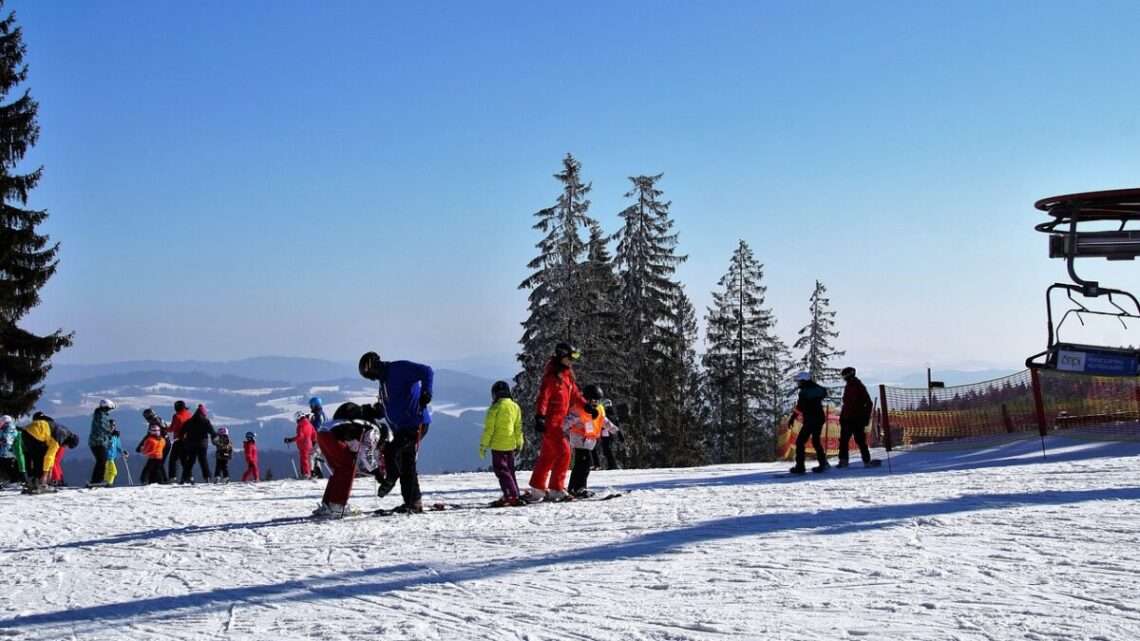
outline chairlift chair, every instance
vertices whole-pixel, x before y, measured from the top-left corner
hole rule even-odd
[[[1134,295],[1123,290],[1101,287],[1098,282],[1084,279],[1077,275],[1074,262],[1078,258],[1104,258],[1108,260],[1132,260],[1140,255],[1140,230],[1126,228],[1130,222],[1140,220],[1140,189],[1126,189],[1055,196],[1037,201],[1034,207],[1049,214],[1051,220],[1034,226],[1037,231],[1049,234],[1049,258],[1065,258],[1072,283],[1054,283],[1046,291],[1048,341],[1046,349],[1026,359],[1026,366],[1032,369],[1045,369],[1104,376],[1137,376],[1140,372],[1140,349],[1081,344],[1062,341],[1060,335],[1061,326],[1073,315],[1084,326],[1083,315],[1115,317],[1127,329],[1126,319],[1140,319],[1140,303]],[[1055,291],[1063,291],[1073,306],[1054,323],[1052,300]],[[1105,298],[1112,309],[1100,310],[1090,308],[1073,295],[1084,299]],[[1120,223],[1116,230],[1088,231],[1088,223]]]

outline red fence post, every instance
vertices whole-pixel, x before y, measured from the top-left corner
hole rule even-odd
[[[1036,417],[1041,437],[1047,436],[1047,427],[1041,386],[1039,373],[1036,368],[1031,368],[1030,370]]]
[[[880,400],[880,412],[881,424],[883,431],[883,442],[885,450],[889,452],[892,450],[892,440],[889,416],[889,409],[887,401],[885,385],[879,384]]]

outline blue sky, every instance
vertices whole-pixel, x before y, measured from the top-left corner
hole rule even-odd
[[[841,2],[409,3],[347,2],[56,2],[8,0],[26,33],[31,90],[41,105],[42,137],[26,160],[47,170],[31,204],[52,212],[44,229],[62,243],[61,266],[28,323],[33,329],[74,328],[78,338],[61,363],[140,359],[227,359],[269,354],[351,359],[366,349],[427,361],[516,351],[526,294],[516,289],[535,250],[530,214],[554,201],[560,159],[572,151],[594,187],[591,212],[613,232],[631,175],[662,172],[687,261],[679,274],[702,314],[739,238],[747,239],[762,262],[780,333],[790,340],[807,318],[807,298],[817,277],[829,287],[849,362],[868,367],[1014,366],[1044,345],[1043,289],[1064,274],[1062,262],[1049,261],[1032,202],[1057,193],[1140,186],[1140,43],[1131,32],[1140,15],[1136,2],[872,3]],[[1091,263],[1082,270],[1123,288],[1140,285],[1133,263]]]

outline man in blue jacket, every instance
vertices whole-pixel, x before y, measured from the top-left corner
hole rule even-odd
[[[422,513],[422,503],[416,467],[416,460],[420,441],[426,433],[430,414],[426,410],[432,399],[434,371],[429,366],[409,361],[382,361],[377,353],[370,352],[361,357],[358,368],[364,378],[378,382],[380,387],[379,395],[393,432],[392,441],[383,447],[385,475],[379,481],[378,496],[382,497],[388,494],[399,479],[403,503],[396,511],[411,513]]]

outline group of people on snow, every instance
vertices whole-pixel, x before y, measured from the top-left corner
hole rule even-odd
[[[811,470],[818,474],[830,468],[826,450],[820,438],[827,418],[822,404],[828,393],[827,389],[813,380],[810,372],[799,372],[793,378],[798,387],[797,404],[788,425],[790,430],[796,414],[801,417],[802,425],[796,440],[795,465],[789,470],[793,474],[805,474],[806,445],[810,439],[818,464]],[[840,420],[840,438],[837,467],[844,468],[849,466],[849,441],[854,438],[865,467],[878,467],[881,462],[872,458],[866,441],[865,426],[870,422],[873,410],[873,403],[865,386],[857,376],[855,368],[846,366],[839,372],[845,383]]]

